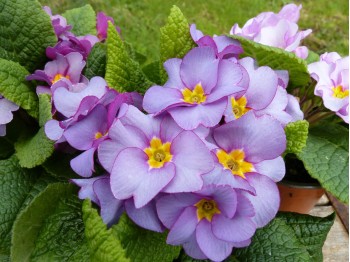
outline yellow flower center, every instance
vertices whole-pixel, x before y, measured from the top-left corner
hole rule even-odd
[[[149,147],[143,150],[148,156],[149,158],[148,163],[150,167],[155,168],[160,168],[164,166],[164,163],[169,162],[171,161],[172,157],[170,150],[171,145],[170,141],[163,144],[161,140],[158,138],[154,137],[150,142],[150,147]]]
[[[342,99],[349,96],[349,90],[343,90],[343,87],[340,85],[336,87],[333,87],[332,89],[334,93],[333,92],[333,97],[339,98]]]
[[[198,104],[202,103],[206,101],[206,96],[204,93],[203,87],[202,87],[201,83],[200,83],[195,86],[195,87],[192,92],[190,89],[186,88],[182,90],[183,98],[184,101],[191,104]]]
[[[205,218],[210,222],[215,214],[219,214],[221,213],[217,206],[216,202],[214,200],[202,199],[193,206],[196,206],[197,208],[197,217],[198,221],[203,220],[201,219]]]
[[[223,150],[218,150],[216,154],[220,164],[226,169],[229,169],[233,175],[237,175],[243,178],[245,178],[245,173],[251,172],[254,170],[253,165],[254,164],[244,161],[245,155],[243,151],[241,150],[234,150],[229,153],[227,153]]]
[[[95,138],[96,140],[104,136],[101,132],[97,132],[95,135]]]
[[[240,118],[242,116],[250,110],[251,109],[246,107],[247,103],[247,99],[243,96],[237,100],[233,97],[231,98],[232,110],[233,114],[234,114],[236,119]]]
[[[60,79],[65,78],[69,80],[70,79],[69,75],[63,76],[65,75],[60,74],[56,74],[53,80],[52,79],[52,84],[53,84],[59,81]]]

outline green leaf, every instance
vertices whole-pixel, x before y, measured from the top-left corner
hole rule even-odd
[[[297,155],[300,160],[302,160],[306,169],[312,177],[318,180],[322,186],[324,188],[341,201],[348,204],[349,194],[349,147],[348,149],[349,141],[349,132],[347,128],[336,124],[326,123],[322,123],[322,124],[309,130],[309,134],[306,146],[302,152]]]
[[[159,67],[159,61],[156,61],[149,64],[148,64],[142,68],[143,71],[148,78],[149,79],[153,82],[157,84],[161,84],[162,80],[161,82]]]
[[[0,3],[0,22],[1,26],[0,31],[0,58],[15,61],[19,63],[23,66],[30,72],[43,67],[43,66],[47,60],[45,53],[46,47],[55,45],[57,41],[57,38],[53,30],[50,18],[42,8],[38,1],[32,0],[2,0]]]
[[[54,141],[48,139],[45,133],[44,127],[41,127],[38,132],[32,137],[19,140],[15,145],[16,154],[19,160],[20,166],[27,168],[32,168],[36,166],[40,165],[45,162],[45,160],[51,156],[54,151]]]
[[[61,198],[58,203],[54,203],[55,210],[46,217],[42,222],[41,227],[35,240],[35,245],[31,253],[30,260],[33,261],[89,261],[89,252],[84,235],[84,225],[82,217],[81,202],[75,195],[73,195],[66,198]],[[37,221],[31,221],[35,223]]]
[[[11,261],[21,261],[23,262],[28,261],[32,253],[35,248],[35,244],[46,219],[53,213],[54,213],[60,200],[69,197],[74,191],[74,186],[72,185],[60,183],[56,183],[50,185],[33,200],[30,205],[25,208],[18,216],[13,227],[13,231],[11,253]]]
[[[261,44],[236,35],[229,35],[233,38],[239,40],[245,52],[240,57],[251,57],[257,60],[259,66],[268,66],[276,70],[289,70],[289,83],[288,88],[292,89],[296,87],[301,87],[305,86],[310,82],[310,78],[305,60],[298,57],[292,52],[288,52],[282,49]]]
[[[92,49],[87,59],[84,74],[88,79],[90,79],[95,76],[99,76],[103,77],[105,76],[106,66],[106,45],[103,43],[96,43]]]
[[[72,33],[73,33],[78,36],[82,36],[90,34],[92,35],[96,35],[96,14],[93,8],[89,5],[85,5],[85,6],[77,8],[72,9],[65,12],[63,15],[67,20],[67,24],[72,25]]]
[[[296,154],[301,152],[304,147],[305,147],[308,135],[308,129],[309,125],[308,121],[304,120],[300,120],[295,122],[290,123],[285,127],[285,131],[287,140],[287,145],[285,153],[294,153]]]
[[[126,48],[114,26],[110,21],[109,23],[108,29],[107,46],[107,58],[106,73],[105,78],[109,86],[115,89],[119,92],[129,92],[136,91],[142,93],[144,93],[146,89],[150,87],[152,84],[146,77],[143,73],[138,63],[130,58],[127,52]]]
[[[160,29],[160,75],[163,83],[167,80],[167,76],[165,71],[163,65],[165,61],[171,58],[181,58],[189,51],[196,46],[190,34],[190,28],[187,20],[181,11],[177,6],[172,6],[166,25]]]
[[[39,126],[42,127],[44,126],[47,121],[52,119],[52,114],[51,110],[52,110],[51,100],[51,96],[48,94],[40,94],[39,97]]]
[[[6,60],[0,58],[0,94],[9,100],[13,102],[29,112],[30,115],[36,118],[38,117],[38,98],[35,92],[35,88],[29,82],[24,79],[29,73],[26,69],[19,64],[15,62]]]
[[[30,203],[33,198],[42,190],[43,190],[51,180],[43,178],[39,169],[34,169],[30,170],[21,168],[16,157],[12,156],[11,158],[0,161],[0,240],[0,255],[10,255],[10,247],[13,224],[20,210]]]
[[[320,56],[316,53],[310,50],[308,52],[308,57],[306,59],[306,63],[309,64],[314,62],[318,62],[320,58]]]
[[[14,152],[14,148],[12,143],[6,138],[8,137],[0,137],[0,160],[5,159],[11,156]]]
[[[120,219],[118,224],[113,227],[115,234],[120,240],[122,245],[126,250],[126,254],[132,262],[171,262],[178,257],[180,252],[181,248],[180,246],[172,246],[166,244],[166,237],[167,233],[160,233],[154,232],[147,230],[141,228],[136,225],[124,214]]]
[[[297,215],[292,213],[283,212],[278,214],[277,218],[284,220],[293,230],[300,243],[305,246],[310,256],[310,261],[323,261],[322,247],[326,239],[327,235],[331,228],[334,222],[335,218],[335,213],[323,218],[300,214]]]
[[[81,178],[80,176],[75,173],[72,169],[70,165],[70,161],[74,158],[74,155],[70,155],[66,153],[58,152],[60,151],[55,151],[42,165],[46,172],[47,172],[51,175],[59,179],[63,179],[65,180],[73,178]]]
[[[127,257],[126,259],[125,251],[121,245],[120,241],[114,236],[111,229],[107,230],[106,226],[97,212],[94,208],[92,208],[90,200],[85,200],[83,206],[83,215],[85,227],[85,234],[89,249],[90,257],[90,261],[103,261],[107,262],[110,261],[127,262],[131,262]]]

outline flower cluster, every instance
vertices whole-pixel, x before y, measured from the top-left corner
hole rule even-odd
[[[283,7],[278,14],[271,12],[264,12],[258,15],[258,16],[247,21],[245,25],[241,28],[236,24],[231,28],[230,34],[235,35],[239,35],[259,43],[284,49],[287,51],[293,52],[301,58],[305,59],[308,55],[308,49],[304,46],[300,46],[300,42],[313,31],[310,29],[303,31],[298,31],[298,26],[297,24],[302,6],[297,6],[294,4],[288,4]]]
[[[326,108],[327,108],[334,112],[339,116],[347,123],[349,123],[349,56],[342,58],[337,52],[332,52],[330,53],[326,53],[320,56],[320,61],[315,63],[309,64],[308,69],[311,75],[317,82],[314,94],[321,97]]]

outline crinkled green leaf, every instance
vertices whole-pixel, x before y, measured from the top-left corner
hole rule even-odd
[[[135,50],[131,44],[127,42],[124,42],[124,45],[127,52],[130,58],[137,62],[141,65],[145,63],[147,59],[147,57],[140,53],[136,51]]]
[[[10,156],[14,153],[14,148],[12,143],[5,137],[0,137],[0,160],[8,158]]]
[[[147,230],[141,228],[136,225],[124,214],[120,219],[118,224],[113,227],[115,234],[120,240],[122,245],[126,250],[126,254],[129,259],[133,262],[171,262],[178,257],[180,252],[181,248],[180,246],[172,246],[166,244],[166,237],[167,233],[160,233],[154,232]]]
[[[349,132],[347,128],[336,124],[324,123],[309,130],[309,134],[305,148],[297,155],[303,162],[306,169],[312,177],[318,180],[322,186],[324,188],[341,201],[348,204],[349,194]]]
[[[292,89],[292,88],[305,86],[310,82],[310,78],[305,60],[298,57],[292,52],[288,52],[282,49],[261,44],[236,35],[229,35],[233,38],[239,40],[245,52],[240,57],[251,57],[257,60],[258,66],[268,66],[276,70],[289,70],[289,83],[288,88]]]
[[[283,212],[278,214],[278,219],[284,220],[293,230],[296,236],[301,243],[301,244],[305,246],[310,256],[310,261],[323,261],[323,257],[322,248],[325,241],[328,233],[333,225],[335,217],[335,213],[323,218],[324,217],[316,217],[308,215],[300,214],[297,215],[292,213]]]
[[[81,202],[75,195],[72,195],[61,199],[56,203],[54,203],[55,209],[52,213],[48,214],[46,218],[42,222],[40,229],[35,240],[35,245],[31,253],[30,260],[33,261],[89,261],[89,252],[84,235],[84,225],[82,217]],[[31,221],[35,223],[37,221]]]
[[[294,213],[279,213],[277,217],[266,226],[264,228],[258,229],[252,239],[252,243],[247,248],[238,249],[233,252],[234,257],[240,261],[247,261],[251,262],[260,261],[321,261],[322,255],[322,247],[335,218],[334,214],[324,218],[316,217]]]
[[[45,160],[51,156],[54,151],[54,141],[48,139],[45,133],[44,127],[41,127],[37,133],[33,137],[22,139],[15,144],[16,154],[19,160],[20,166],[27,168],[32,168],[36,166],[40,165],[45,162]]]
[[[108,29],[107,46],[107,58],[106,73],[105,78],[107,82],[110,87],[115,89],[120,92],[129,92],[136,91],[142,93],[144,93],[146,89],[150,87],[152,84],[146,77],[143,73],[138,63],[129,57],[124,44],[114,26],[110,21],[109,23]]]
[[[61,179],[65,179],[65,180],[73,178],[82,178],[76,174],[72,169],[70,165],[70,161],[74,158],[74,155],[70,155],[66,153],[58,152],[60,151],[55,151],[42,165],[46,172],[55,177]]]
[[[13,229],[11,252],[11,260],[24,262],[29,261],[31,255],[35,247],[36,241],[44,224],[46,219],[53,213],[54,213],[60,200],[69,197],[74,191],[74,186],[72,185],[60,183],[49,184],[49,186],[32,200],[30,205],[25,208],[18,216],[14,224]]]
[[[106,66],[106,45],[103,43],[96,43],[92,49],[87,59],[84,74],[86,77],[90,79],[95,76],[99,76],[103,77],[105,76]]]
[[[51,96],[48,94],[40,94],[39,97],[39,126],[44,126],[47,121],[52,119],[52,115],[51,108],[52,110],[51,100]]]
[[[187,20],[181,11],[177,6],[172,6],[166,25],[160,29],[160,75],[163,83],[167,80],[167,76],[165,71],[163,65],[165,61],[171,58],[181,58],[189,51],[196,46],[190,34],[190,28]]]
[[[295,122],[290,123],[285,127],[285,131],[287,140],[287,145],[285,153],[296,153],[294,154],[300,153],[305,146],[308,135],[308,129],[309,125],[308,121],[304,120],[300,120]]]
[[[83,215],[85,227],[85,234],[88,246],[89,247],[90,261],[102,261],[106,262],[110,261],[127,262],[131,262],[126,256],[125,251],[121,245],[120,241],[114,236],[112,230],[107,228],[98,214],[96,209],[92,208],[90,200],[85,200],[83,206]]]
[[[143,71],[148,78],[149,79],[153,82],[157,84],[161,84],[160,72],[159,67],[159,61],[156,61],[149,64],[148,64],[142,68]]]
[[[50,18],[42,8],[38,1],[34,0],[1,0],[0,5],[0,58],[15,61],[19,63],[23,66],[30,72],[32,72],[36,69],[42,68],[47,60],[45,53],[46,48],[49,46],[53,46],[57,41],[51,22]]]
[[[36,118],[38,117],[38,98],[35,92],[35,88],[24,78],[30,73],[26,69],[19,64],[15,62],[6,60],[0,58],[0,94],[9,100],[13,102],[29,112],[30,115]]]
[[[0,239],[0,255],[10,255],[10,248],[12,229],[13,224],[18,214],[25,206],[29,204],[34,197],[42,190],[45,188],[50,181],[50,178],[43,177],[39,169],[34,169],[30,170],[21,168],[16,157],[12,156],[11,158],[0,161]]]
[[[85,5],[85,6],[77,8],[72,9],[65,12],[63,15],[67,20],[67,24],[72,25],[72,33],[73,33],[77,36],[82,36],[90,34],[92,35],[96,35],[96,14],[93,8],[89,5]]]

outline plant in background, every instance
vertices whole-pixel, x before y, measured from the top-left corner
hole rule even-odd
[[[284,177],[286,169],[283,158],[293,153],[302,161],[307,169],[326,189],[346,203],[348,197],[347,168],[348,147],[344,141],[349,131],[330,117],[319,126],[317,120],[329,116],[318,97],[322,96],[325,106],[348,122],[348,60],[332,53],[321,56],[321,61],[307,66],[308,49],[299,44],[311,31],[298,31],[299,6],[286,5],[278,14],[264,13],[251,20],[241,29],[236,25],[230,30],[233,35],[207,36],[189,23],[177,7],[172,8],[167,24],[161,30],[161,45],[160,60],[143,66],[138,59],[140,55],[120,35],[120,29],[114,25],[114,20],[102,13],[96,14],[89,5],[67,11],[62,15],[52,15],[50,8],[40,6],[36,1],[20,0],[16,2],[4,0],[0,4],[0,21],[4,23],[11,17],[8,28],[1,29],[2,38],[13,39],[12,46],[0,42],[0,129],[8,123],[8,131],[0,142],[0,198],[4,200],[0,207],[0,256],[15,261],[59,260],[100,261],[191,261],[195,259],[226,260],[251,260],[255,257],[282,260],[288,257],[309,260],[322,258],[322,245],[334,219],[334,214],[324,218],[279,212],[279,194],[276,183]],[[330,181],[324,165],[328,166],[336,177]],[[15,17],[10,16],[13,8],[19,11]],[[313,96],[314,78],[318,82]]]

